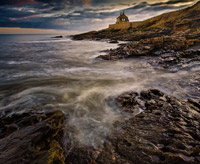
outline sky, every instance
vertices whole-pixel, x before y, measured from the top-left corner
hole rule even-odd
[[[107,28],[109,24],[114,24],[121,11],[124,10],[130,21],[141,21],[163,13],[172,11],[187,7],[192,5],[199,0],[0,0],[0,33],[7,34],[17,34],[17,33],[21,34],[25,33],[36,34],[48,33],[53,34],[72,34],[76,33],[102,29]]]

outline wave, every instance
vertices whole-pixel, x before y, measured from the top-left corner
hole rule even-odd
[[[20,42],[23,43],[48,43],[61,42],[69,42],[72,40],[68,38],[66,39],[58,39],[44,40],[34,41],[30,41]]]
[[[118,120],[127,118],[119,117],[117,107],[113,109],[114,101],[111,101],[111,105],[106,103],[111,99],[124,92],[132,90],[138,92],[152,87],[159,89],[176,96],[181,97],[191,96],[195,98],[199,97],[198,92],[194,86],[198,86],[199,82],[199,63],[192,63],[192,65],[185,65],[183,71],[175,72],[170,72],[154,69],[154,67],[148,64],[148,60],[145,58],[130,59],[118,61],[94,61],[93,59],[100,54],[99,52],[106,49],[116,48],[116,45],[110,44],[104,42],[82,41],[73,41],[69,38],[55,39],[49,37],[47,38],[30,38],[30,35],[25,42],[6,43],[7,47],[1,50],[0,71],[0,111],[6,111],[8,114],[10,109],[13,113],[29,110],[45,110],[54,109],[61,110],[69,116],[68,121],[73,128],[70,132],[74,139],[83,144],[87,144],[96,147],[101,143],[112,130],[114,123]],[[137,114],[142,111],[139,109],[132,114]]]

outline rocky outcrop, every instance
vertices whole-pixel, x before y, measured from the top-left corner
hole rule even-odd
[[[64,156],[64,152],[62,148],[60,143],[62,134],[62,124],[64,117],[63,113],[59,111],[51,111],[53,112],[43,113],[32,112],[20,114],[14,114],[11,116],[1,116],[0,121],[0,164],[26,164],[30,163],[35,164],[64,164],[65,159]]]
[[[58,111],[53,111],[45,113],[31,112],[20,114],[14,114],[10,116],[1,116],[0,123],[0,164],[24,163],[43,164],[62,164],[66,163],[77,164],[120,164],[124,163],[131,164],[147,164],[151,163],[168,164],[196,164],[200,162],[200,102],[190,99],[186,101],[179,100],[174,97],[167,95],[156,89],[151,89],[140,93],[134,92],[127,92],[120,95],[115,98],[116,110],[117,108],[123,117],[115,122],[113,131],[105,140],[103,144],[95,148],[91,146],[84,145],[74,141],[73,137],[67,132],[72,130],[69,124],[65,120],[65,126],[62,126],[64,116],[62,112]],[[63,128],[65,131],[63,134]]]
[[[163,68],[172,69],[174,70],[181,69],[192,62],[198,62],[200,59],[200,38],[197,37],[196,39],[193,38],[189,39],[185,38],[187,37],[173,36],[164,36],[160,37],[157,37],[153,38],[143,39],[138,42],[132,42],[125,44],[120,45],[118,48],[105,51],[107,55],[101,55],[97,57],[97,59],[110,60],[117,60],[129,58],[134,58],[144,56],[148,56],[148,62],[152,65],[157,68]]]
[[[184,65],[188,65],[189,63],[197,61],[197,63],[200,59],[200,49],[190,49],[182,51],[166,50],[160,49],[162,50],[157,51],[153,54],[158,55],[159,55],[156,59],[156,61],[153,57],[150,61],[149,59],[149,63],[155,66],[160,66],[164,68],[170,69],[174,68],[178,68],[181,69]]]
[[[66,162],[76,164],[82,163],[85,164],[89,163],[94,164],[120,164],[124,163],[131,164],[147,164],[151,163],[153,164],[157,163],[162,164],[196,164],[200,162],[200,134],[199,130],[200,126],[200,103],[194,100],[182,101],[167,95],[156,89],[150,89],[152,90],[143,91],[139,93],[133,92],[128,92],[116,97],[116,105],[121,110],[121,114],[125,116],[126,115],[128,119],[121,119],[115,123],[115,129],[110,136],[108,136],[103,144],[98,148],[94,148],[77,144],[68,144],[67,147],[68,150],[66,158]]]
[[[117,98],[118,105],[120,106],[123,112],[134,113],[135,110],[141,109],[145,111],[133,117],[132,117],[122,126],[120,131],[114,136],[110,138],[110,140],[117,154],[121,156],[121,158],[115,158],[117,163],[121,163],[120,159],[124,159],[128,163],[190,163],[199,163],[200,161],[199,157],[200,149],[200,136],[199,129],[200,123],[199,119],[200,117],[200,113],[199,102],[191,100],[185,102],[177,99],[173,97],[166,95],[160,91],[155,89],[152,89],[147,91],[143,91],[139,93],[132,92],[123,94]]]

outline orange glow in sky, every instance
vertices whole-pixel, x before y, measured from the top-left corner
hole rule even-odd
[[[27,28],[21,28],[15,27],[17,28],[7,27],[0,27],[0,34],[54,34],[65,35],[69,35],[74,34],[79,32],[75,31],[71,31],[61,30],[47,29],[43,29]]]

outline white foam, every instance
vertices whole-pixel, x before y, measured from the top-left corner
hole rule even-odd
[[[68,38],[66,39],[59,39],[45,40],[36,41],[32,41],[20,42],[23,43],[48,43],[61,42],[69,42],[72,40]]]

